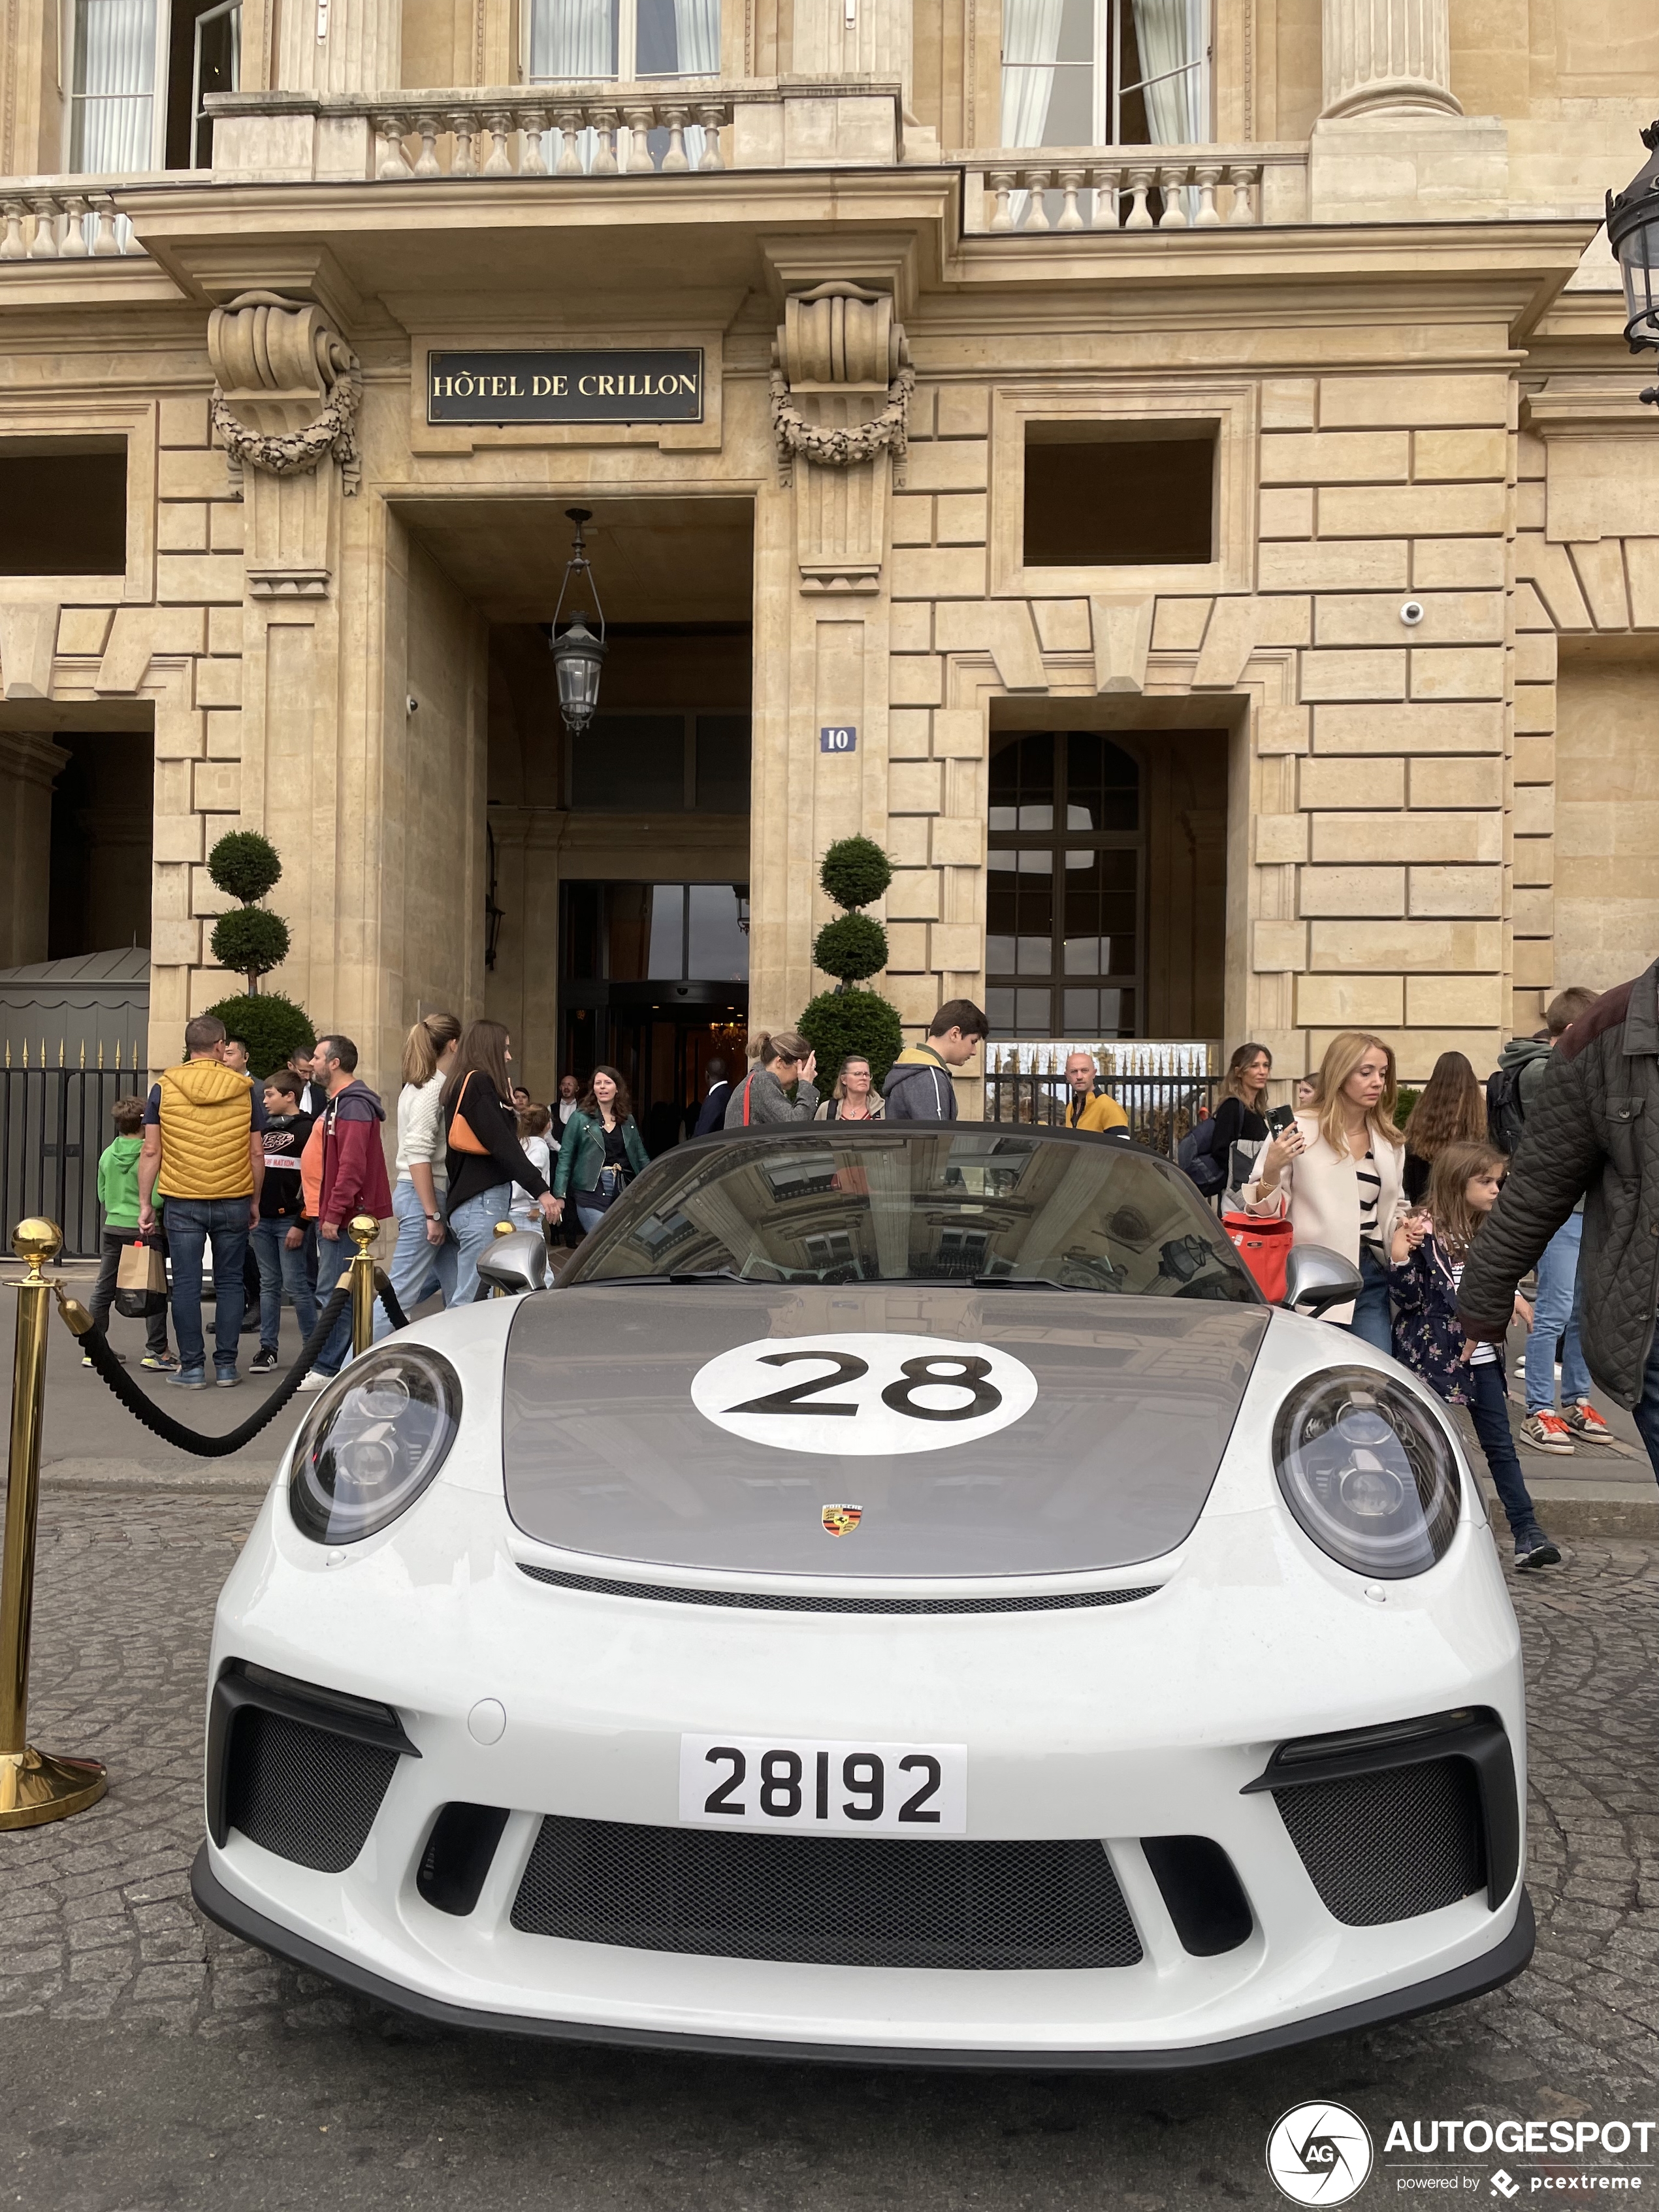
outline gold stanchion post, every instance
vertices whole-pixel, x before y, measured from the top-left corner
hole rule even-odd
[[[374,1263],[368,1249],[379,1234],[379,1222],[373,1217],[359,1214],[348,1224],[348,1233],[357,1249],[350,1265],[350,1305],[352,1328],[352,1357],[356,1358],[369,1350],[373,1342],[374,1297]]]
[[[61,1233],[49,1219],[24,1219],[13,1235],[13,1249],[29,1268],[25,1277],[10,1280],[18,1296],[3,1568],[0,1571],[0,1830],[23,1828],[61,1819],[86,1808],[104,1796],[108,1780],[101,1763],[44,1753],[27,1743],[27,1711],[47,1326],[54,1284],[42,1272],[61,1248]]]

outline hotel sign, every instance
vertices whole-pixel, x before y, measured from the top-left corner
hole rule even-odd
[[[703,355],[702,348],[638,350],[430,352],[428,356],[428,422],[434,423],[532,423],[702,422],[703,415]]]

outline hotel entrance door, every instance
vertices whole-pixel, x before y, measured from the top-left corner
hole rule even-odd
[[[647,1149],[653,1157],[672,1146],[695,1121],[706,1090],[708,1062],[720,1056],[735,1077],[744,1071],[748,997],[747,885],[726,883],[565,882],[561,890],[561,1066],[584,1083],[596,1064],[615,1065],[629,1085]]]

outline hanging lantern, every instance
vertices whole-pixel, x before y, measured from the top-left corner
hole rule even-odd
[[[1650,158],[1621,194],[1607,196],[1607,225],[1609,244],[1619,262],[1626,294],[1627,317],[1625,334],[1633,353],[1645,348],[1659,349],[1659,121],[1640,131]],[[1659,387],[1650,387],[1640,395],[1644,401],[1659,400]]]
[[[555,665],[562,718],[573,734],[580,734],[588,728],[597,709],[601,670],[607,650],[605,636],[605,619],[584,545],[583,526],[592,517],[590,511],[574,507],[565,512],[576,526],[571,558],[567,562],[550,641]],[[564,599],[574,577],[583,577],[592,592],[599,628],[597,635],[588,627],[586,610],[575,611],[562,635],[557,629]]]

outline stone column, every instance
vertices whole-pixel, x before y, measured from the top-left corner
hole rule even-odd
[[[46,734],[0,730],[0,968],[44,961],[47,957],[52,798],[54,781],[69,757]]]
[[[1401,111],[1461,115],[1461,106],[1449,89],[1449,0],[1322,0],[1323,118],[1352,118]]]
[[[401,0],[293,0],[279,10],[274,89],[324,94],[386,94],[401,83]]]

